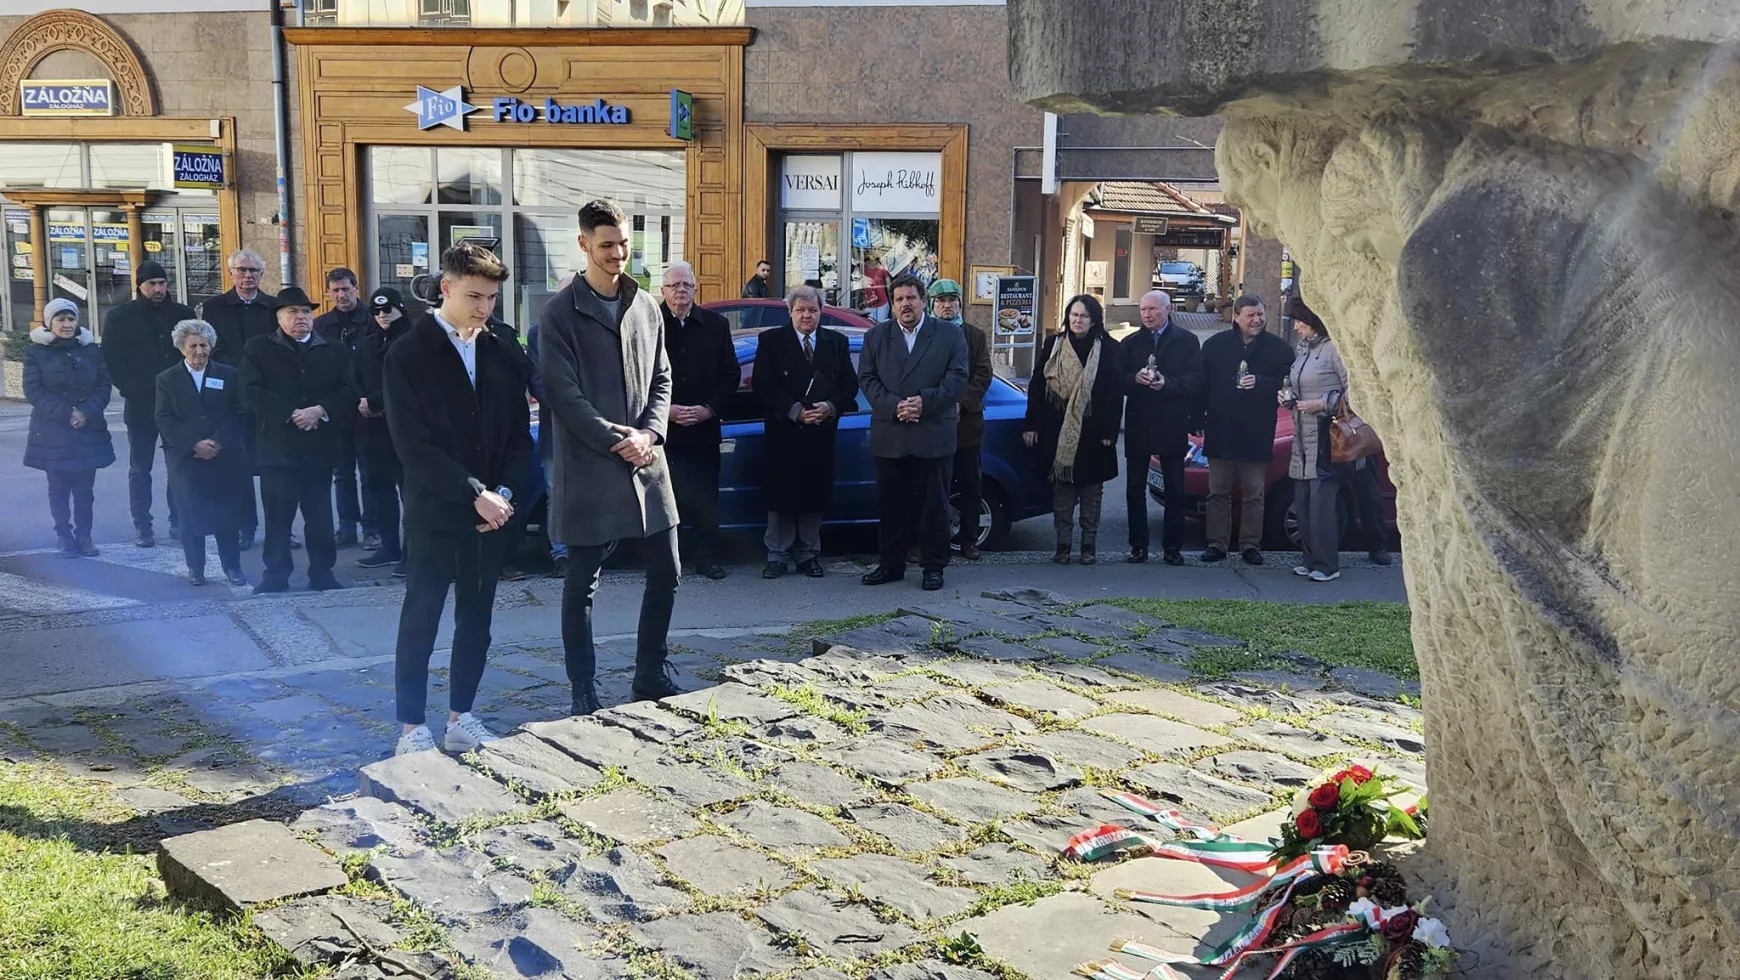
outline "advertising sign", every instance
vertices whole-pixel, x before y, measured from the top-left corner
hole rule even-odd
[[[173,186],[178,189],[222,190],[227,185],[224,151],[210,145],[172,145],[172,164]]]
[[[25,116],[109,116],[115,114],[114,82],[107,79],[90,80],[25,80],[20,82],[21,96],[21,114]]]
[[[781,208],[789,210],[838,210],[841,205],[842,157],[838,155],[813,155],[791,154],[783,158],[780,186]]]
[[[670,120],[667,131],[668,135],[679,140],[690,141],[694,139],[693,124],[694,101],[692,94],[681,90],[673,89],[670,94]]]
[[[852,209],[861,213],[934,216],[939,214],[941,153],[892,153],[874,152],[852,154],[853,172],[851,177]]]
[[[998,278],[996,292],[997,300],[996,334],[1006,337],[1030,335],[1034,332],[1034,319],[1036,311],[1037,276],[1003,276]]]

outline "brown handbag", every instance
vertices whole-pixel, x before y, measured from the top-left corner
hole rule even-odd
[[[1351,411],[1347,399],[1343,398],[1339,408],[1331,422],[1329,433],[1331,461],[1335,463],[1349,463],[1383,450],[1382,442],[1372,427]]]

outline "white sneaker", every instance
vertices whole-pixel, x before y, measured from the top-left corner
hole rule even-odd
[[[497,740],[497,736],[469,711],[448,724],[443,744],[447,752],[461,753],[475,750],[485,744]]]
[[[1332,572],[1327,574],[1321,571],[1314,571],[1309,576],[1312,581],[1321,583],[1333,581],[1339,578],[1341,573],[1338,571]]]
[[[1294,574],[1303,577],[1310,576],[1312,573],[1311,569],[1303,565],[1295,566],[1292,570]]]
[[[421,725],[404,733],[398,741],[395,751],[395,756],[435,750],[436,746],[432,733],[426,725]]]

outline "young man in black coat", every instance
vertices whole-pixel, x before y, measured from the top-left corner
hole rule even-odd
[[[819,561],[820,531],[835,481],[835,449],[839,418],[855,410],[859,383],[851,365],[849,342],[840,332],[820,328],[822,299],[819,289],[805,285],[793,291],[788,301],[792,325],[766,330],[758,336],[751,384],[764,412],[764,496],[768,511],[764,579],[782,577],[789,563],[805,575],[817,579],[825,574]]]
[[[1171,323],[1171,299],[1165,292],[1151,291],[1140,300],[1141,329],[1125,338],[1120,347],[1121,372],[1126,382],[1125,441],[1126,502],[1129,521],[1130,563],[1147,561],[1150,537],[1147,515],[1147,479],[1152,455],[1160,458],[1165,489],[1162,541],[1164,560],[1169,565],[1183,565],[1184,507],[1184,461],[1202,379],[1200,341],[1188,330]]]
[[[672,375],[672,401],[666,447],[681,522],[693,528],[693,550],[696,573],[713,580],[724,579],[728,573],[715,562],[720,548],[718,507],[723,415],[742,378],[727,319],[695,304],[697,283],[691,265],[676,261],[664,272],[660,307],[664,322],[665,347]]]
[[[1230,542],[1231,493],[1236,480],[1242,502],[1238,548],[1247,564],[1262,565],[1260,546],[1264,530],[1267,471],[1272,458],[1277,421],[1276,395],[1285,384],[1295,356],[1290,345],[1265,329],[1265,309],[1260,297],[1248,294],[1238,297],[1234,305],[1234,327],[1214,335],[1203,346],[1206,420],[1203,450],[1210,467],[1206,522],[1207,546],[1201,557],[1205,563],[1225,560]]]
[[[103,352],[114,384],[125,400],[123,411],[129,449],[128,483],[131,513],[136,532],[135,545],[144,549],[155,545],[152,505],[152,471],[160,440],[155,418],[157,374],[182,363],[182,356],[175,348],[170,337],[177,323],[195,318],[194,310],[169,298],[170,288],[165,268],[154,260],[141,261],[136,274],[137,298],[108,312],[104,318]],[[178,515],[174,494],[166,492],[169,536],[173,540],[177,537]]]
[[[488,326],[507,269],[489,249],[462,243],[442,255],[441,305],[391,343],[385,358],[385,406],[392,439],[404,471],[407,578],[396,649],[396,714],[403,727],[396,754],[435,749],[433,737],[425,722],[429,663],[449,585],[456,593],[446,750],[469,751],[496,738],[471,712],[487,657],[496,588],[509,547],[515,500],[527,494],[532,458],[525,356],[516,344]]]
[[[358,473],[360,459],[356,441],[357,431],[355,423],[341,427],[339,461],[333,474],[337,521],[336,546],[342,548],[356,546],[359,542],[357,530],[361,524],[365,549],[380,546],[365,475],[362,479],[360,498]],[[347,369],[352,371],[363,336],[370,323],[369,313],[359,300],[358,281],[354,272],[343,266],[329,271],[326,277],[326,297],[329,309],[316,318],[314,328],[319,335],[338,347],[347,356]]]
[[[254,338],[245,348],[240,371],[253,424],[254,459],[260,473],[265,526],[262,548],[265,570],[256,593],[286,592],[291,571],[291,526],[298,511],[302,514],[308,557],[308,585],[313,591],[342,588],[331,573],[336,560],[332,523],[331,471],[339,455],[339,426],[355,417],[358,396],[349,381],[346,355],[313,332],[313,303],[299,287],[288,286],[279,294],[276,314],[280,329],[271,334]]]

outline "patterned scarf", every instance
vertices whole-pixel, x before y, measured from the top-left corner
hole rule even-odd
[[[1095,339],[1085,365],[1077,354],[1067,331],[1059,335],[1051,356],[1046,363],[1044,374],[1047,384],[1046,398],[1051,404],[1063,412],[1064,417],[1051,469],[1051,477],[1056,484],[1073,483],[1074,462],[1079,446],[1083,421],[1091,412],[1091,396],[1099,364],[1102,345]]]

